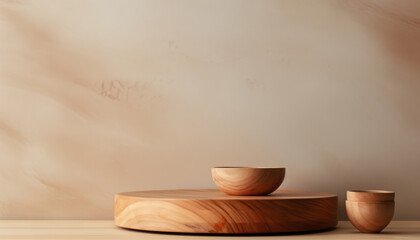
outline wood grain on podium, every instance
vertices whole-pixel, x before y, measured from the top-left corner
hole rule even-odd
[[[337,196],[333,194],[296,191],[277,191],[267,196],[233,196],[225,194],[217,190],[166,190],[162,191],[148,191],[124,193],[115,195],[115,225],[126,228],[152,231],[173,232],[198,233],[260,233],[293,232],[317,230],[335,227],[337,223]]]

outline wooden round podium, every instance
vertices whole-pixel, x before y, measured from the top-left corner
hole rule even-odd
[[[335,194],[299,191],[281,190],[266,196],[230,196],[218,190],[201,189],[203,190],[173,190],[145,191],[121,193],[115,196],[115,225],[125,228],[150,231],[186,233],[240,234],[249,233],[279,233],[321,230],[335,227],[337,223],[337,198]]]

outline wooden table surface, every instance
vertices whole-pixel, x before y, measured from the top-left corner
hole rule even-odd
[[[52,239],[57,240],[64,239],[68,240],[75,239],[81,240],[86,239],[117,239],[121,240],[128,239],[132,239],[147,240],[151,239],[155,240],[162,239],[166,240],[177,239],[215,239],[219,240],[226,239],[233,239],[237,240],[244,239],[262,239],[266,240],[270,239],[279,239],[283,240],[288,239],[420,239],[420,221],[393,221],[381,234],[372,234],[360,233],[348,222],[341,221],[336,229],[329,231],[313,233],[290,235],[247,236],[232,237],[228,236],[191,235],[154,233],[122,229],[115,226],[113,221],[109,220],[90,221],[88,220],[0,220],[0,239]]]

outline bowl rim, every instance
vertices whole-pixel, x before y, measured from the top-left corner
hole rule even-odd
[[[212,167],[212,169],[261,169],[263,170],[267,169],[265,170],[276,169],[287,169],[284,167],[256,167],[240,166],[215,166],[217,167]]]
[[[381,194],[395,194],[395,191],[385,190],[359,190],[355,189],[357,190],[347,190],[347,192],[356,193],[371,193],[376,194],[374,193]]]

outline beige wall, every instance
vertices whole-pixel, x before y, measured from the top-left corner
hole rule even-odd
[[[253,1],[170,0],[166,1],[0,1],[0,219],[86,219],[113,218],[113,193],[124,191],[148,189],[213,188],[209,167],[217,165],[287,166],[286,180],[281,188],[338,192],[340,199],[340,217],[345,218],[343,207],[346,189],[387,189],[396,191],[396,219],[420,219],[420,180],[420,1]]]

